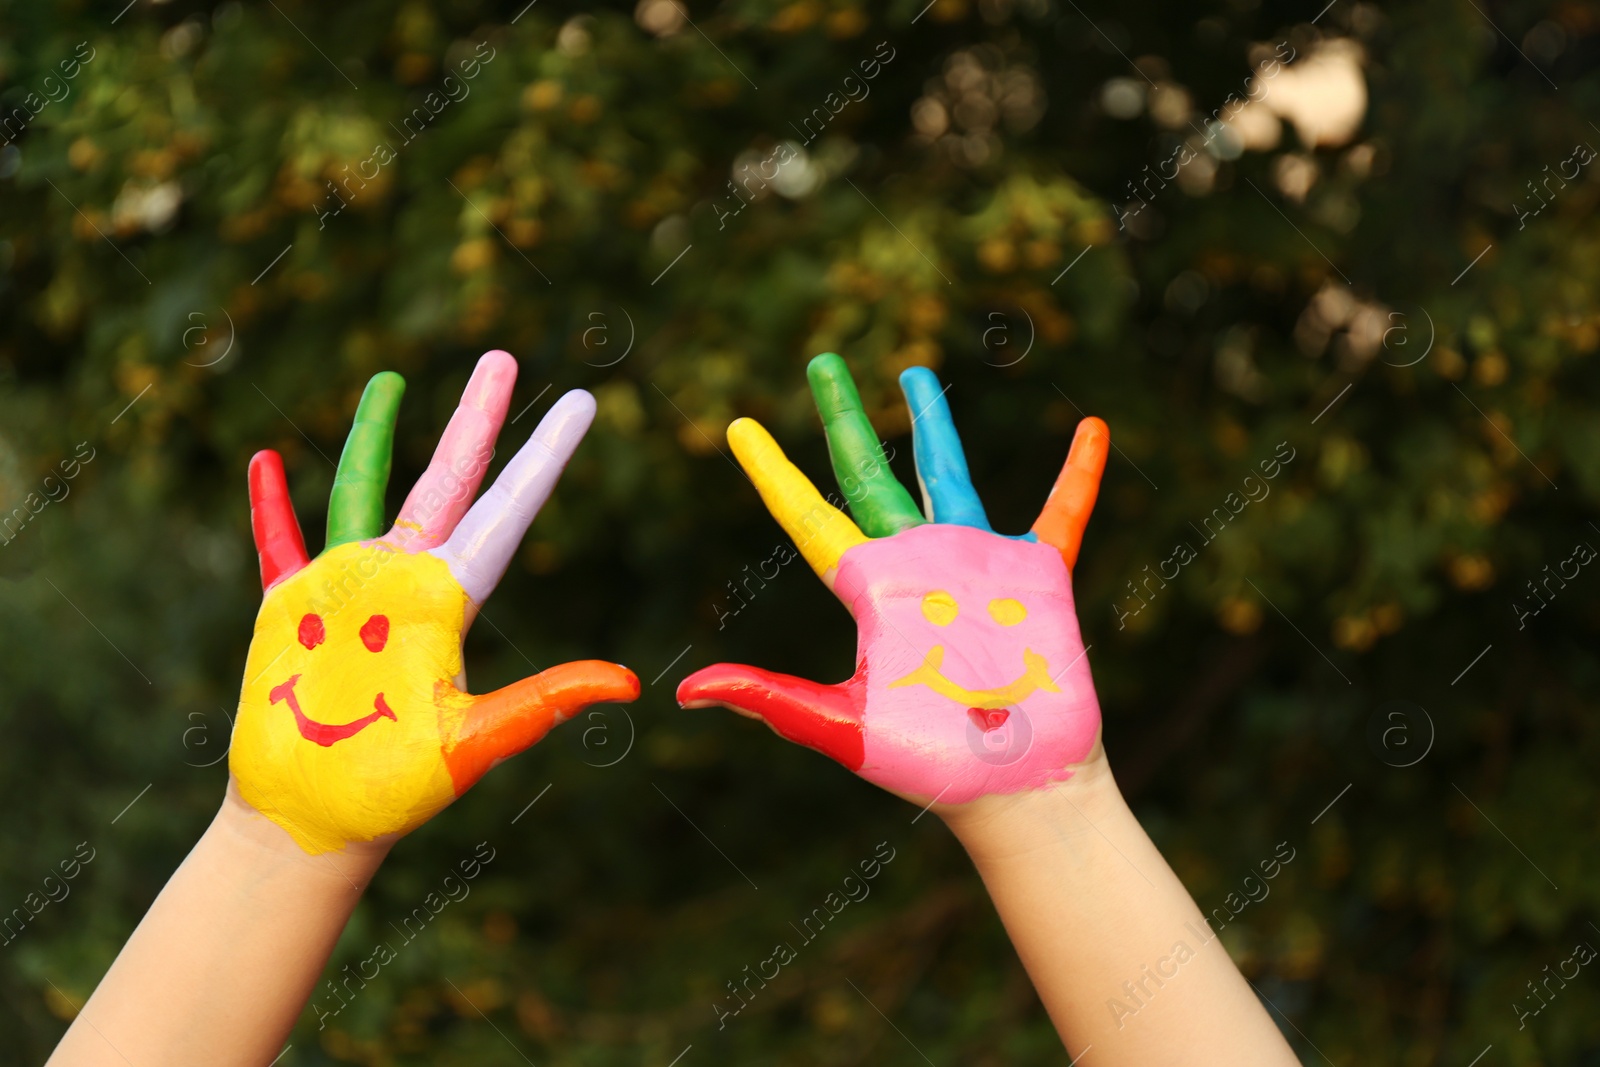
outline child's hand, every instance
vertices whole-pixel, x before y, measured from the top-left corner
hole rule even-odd
[[[994,533],[969,478],[964,455],[936,376],[924,367],[907,370],[900,380],[913,414],[914,453],[931,524],[891,473],[843,360],[830,353],[814,359],[807,371],[827,435],[833,467],[860,527],[825,501],[757,422],[740,418],[727,431],[734,452],[769,508],[810,564],[858,620],[857,673],[843,684],[825,685],[745,666],[718,664],[694,673],[679,686],[678,699],[685,707],[718,704],[766,721],[779,735],[820,750],[869,780],[917,803],[963,804],[981,797],[1037,789],[1102,755],[1098,742],[1100,714],[1074,609],[1070,575],[1105,462],[1110,433],[1099,418],[1080,423],[1064,469],[1031,532],[1016,538]]]
[[[468,789],[494,764],[521,751],[590,703],[636,699],[640,685],[631,670],[608,662],[584,661],[559,665],[485,696],[465,693],[461,642],[480,605],[488,597],[593,418],[595,400],[583,390],[559,399],[481,501],[472,504],[509,404],[518,367],[507,353],[491,352],[481,359],[430,464],[386,533],[383,514],[394,427],[404,381],[390,371],[374,376],[363,395],[330,494],[327,546],[314,561],[308,559],[278,453],[263,450],[252,459],[249,475],[252,521],[265,593],[247,663],[230,756],[231,775],[244,801],[284,829],[305,851],[315,854],[414,830]]]

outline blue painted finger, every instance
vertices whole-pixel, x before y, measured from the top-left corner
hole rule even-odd
[[[926,367],[913,367],[901,373],[900,382],[913,418],[913,445],[919,484],[922,490],[925,510],[932,522],[968,526],[992,532],[986,513],[971,480],[964,454],[948,405],[936,375]]]

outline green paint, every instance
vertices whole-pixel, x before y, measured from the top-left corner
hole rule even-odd
[[[890,470],[878,437],[864,411],[859,395],[844,359],[832,352],[816,356],[807,367],[807,376],[824,425],[834,472],[859,528],[869,537],[888,536],[927,521],[911,496]]]
[[[400,401],[405,389],[404,379],[394,372],[384,371],[374,376],[365,388],[338,466],[330,498],[325,550],[346,543],[378,537],[385,531],[385,492],[390,473],[394,432]]]

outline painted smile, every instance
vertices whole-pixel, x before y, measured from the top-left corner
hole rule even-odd
[[[975,709],[999,709],[1018,703],[1037,690],[1061,692],[1050,676],[1046,658],[1024,648],[1023,657],[1025,669],[1022,675],[1004,686],[985,690],[970,690],[956,684],[940,673],[945,650],[943,646],[935,646],[928,651],[922,664],[904,676],[888,684],[888,688],[921,684],[942,695]]]
[[[281,700],[286,702],[294,715],[299,730],[303,738],[325,747],[352,736],[381,718],[396,720],[396,716],[388,706],[382,693],[378,693],[374,701],[375,711],[357,720],[342,724],[324,724],[308,718],[300,708],[294,689],[301,675],[295,674],[269,692],[270,703],[276,704]]]

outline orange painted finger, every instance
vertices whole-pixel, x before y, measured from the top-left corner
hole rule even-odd
[[[497,762],[519,753],[541,739],[552,727],[571,718],[591,703],[630,702],[638,698],[641,685],[632,670],[610,662],[587,660],[561,664],[486,695],[471,699],[457,737],[445,741],[444,758],[459,797]]]
[[[302,533],[290,498],[281,456],[276,451],[264,450],[253,455],[248,468],[248,482],[252,530],[259,557],[263,590],[269,590],[280,581],[308,565],[309,561]]]
[[[1109,430],[1104,420],[1090,416],[1079,423],[1067,459],[1043,508],[1032,529],[1040,541],[1057,547],[1070,571],[1075,565],[1084,532],[1096,499],[1110,444]]]

